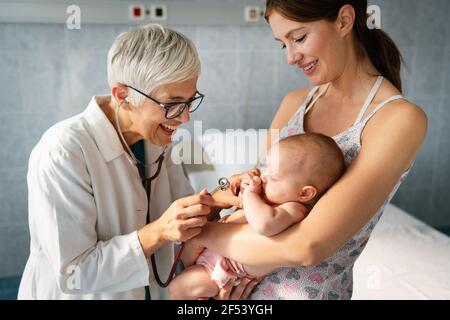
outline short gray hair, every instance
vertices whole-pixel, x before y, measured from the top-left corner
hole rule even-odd
[[[108,54],[108,80],[110,87],[118,83],[132,86],[148,94],[162,85],[188,80],[200,75],[201,68],[197,50],[192,41],[181,33],[157,24],[149,24],[144,26],[133,28],[126,32],[120,34],[115,40]],[[133,90],[129,90],[130,103],[136,106],[141,104],[144,97]]]

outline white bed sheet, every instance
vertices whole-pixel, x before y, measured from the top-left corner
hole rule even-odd
[[[411,300],[434,299],[450,299],[450,238],[408,214],[394,205],[389,205],[371,237],[366,248],[357,261],[354,270],[354,292],[353,299],[358,300],[362,299]]]

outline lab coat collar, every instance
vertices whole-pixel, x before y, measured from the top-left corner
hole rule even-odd
[[[115,129],[100,107],[98,101],[108,98],[105,96],[94,96],[91,100],[87,108],[84,113],[85,118],[91,128],[95,140],[100,151],[106,162],[111,161],[126,153],[120,141],[117,133]]]

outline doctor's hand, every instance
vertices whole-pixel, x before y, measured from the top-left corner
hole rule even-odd
[[[222,208],[224,209],[228,209],[234,206],[241,208],[242,208],[242,200],[238,197],[233,194],[229,188],[228,190],[224,191],[219,190],[215,192],[212,196],[216,202],[216,207]]]
[[[213,198],[209,195],[205,189],[199,194],[177,200],[172,204],[169,208],[157,221],[159,225],[161,237],[166,241],[174,242],[175,241],[186,241],[201,233],[201,229],[207,222],[207,217],[210,212],[210,207],[214,206],[215,202]]]
[[[166,242],[186,241],[200,234],[203,226],[207,223],[207,217],[210,212],[210,207],[214,206],[215,202],[213,198],[207,194],[207,190],[203,190],[200,194],[195,195],[174,201],[172,204],[159,219],[147,225],[137,232],[141,245],[146,256],[150,255]]]

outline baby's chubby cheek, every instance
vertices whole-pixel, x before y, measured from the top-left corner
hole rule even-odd
[[[266,202],[267,203],[271,205],[278,205],[282,204],[280,197],[280,193],[277,187],[274,186],[269,183],[270,184],[265,184],[262,189],[261,196]]]

